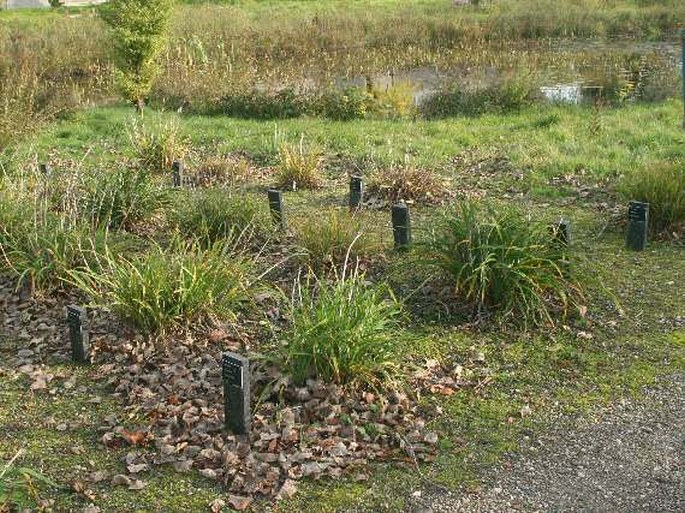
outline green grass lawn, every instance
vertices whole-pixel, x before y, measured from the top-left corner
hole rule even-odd
[[[176,115],[172,113],[148,112],[145,122],[153,126],[174,121],[195,148],[219,153],[245,151],[266,163],[272,163],[280,144],[296,144],[302,137],[306,143],[318,146],[329,156],[349,157],[354,160],[368,158],[383,163],[408,161],[441,170],[449,159],[467,150],[486,156],[495,154],[506,157],[518,168],[527,171],[535,187],[550,178],[573,174],[581,175],[589,180],[614,179],[628,170],[637,170],[685,158],[685,134],[681,128],[682,107],[679,101],[673,100],[662,104],[628,105],[621,108],[607,108],[597,112],[587,108],[544,106],[531,108],[520,113],[477,117],[460,117],[436,121],[365,120],[338,122],[314,118],[266,121],[241,120],[219,116]],[[130,146],[130,133],[136,117],[129,107],[105,107],[77,112],[43,131],[20,146],[16,157],[5,156],[7,167],[28,157],[45,160],[51,152],[82,162],[84,166],[93,166],[108,155],[113,155],[112,148],[125,153]]]

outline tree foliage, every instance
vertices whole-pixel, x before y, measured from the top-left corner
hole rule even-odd
[[[111,0],[101,6],[100,15],[108,26],[112,35],[117,77],[118,83],[126,99],[134,103],[141,112],[146,98],[149,94],[154,80],[159,70],[158,58],[167,41],[171,16],[175,0]]]

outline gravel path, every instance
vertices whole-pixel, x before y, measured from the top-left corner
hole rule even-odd
[[[638,400],[620,402],[605,410],[593,421],[574,421],[568,418],[555,423],[556,427],[537,438],[528,441],[519,455],[512,457],[511,464],[496,470],[487,476],[480,492],[467,495],[427,489],[413,495],[408,510],[415,513],[462,512],[647,512],[652,513],[685,512],[685,373],[663,379],[656,387],[645,390],[645,395]]]

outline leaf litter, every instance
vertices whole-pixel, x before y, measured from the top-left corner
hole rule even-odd
[[[219,500],[209,505],[212,510],[228,505],[237,510],[248,509],[255,498],[281,499],[291,497],[297,491],[297,481],[303,479],[338,478],[344,475],[361,480],[368,479],[368,467],[371,462],[389,461],[412,466],[435,458],[438,436],[426,427],[441,411],[439,407],[418,403],[424,394],[450,395],[474,383],[460,365],[428,361],[409,376],[407,390],[367,391],[346,390],[337,385],[309,379],[304,386],[296,386],[290,377],[274,366],[259,366],[253,370],[252,428],[248,437],[235,436],[224,430],[223,389],[220,364],[222,352],[220,337],[175,337],[158,346],[137,339],[105,313],[95,312],[91,321],[91,343],[96,350],[90,379],[108,382],[122,403],[121,411],[107,417],[100,440],[107,449],[131,448],[124,461],[126,472],[112,476],[103,471],[91,472],[86,481],[93,483],[105,482],[138,491],[147,485],[139,476],[157,466],[168,465],[179,473],[195,471],[224,485],[227,491],[226,501]],[[31,352],[20,352],[14,362],[16,371],[29,377],[32,391],[48,393],[63,379],[68,381],[69,376],[57,376],[42,362],[54,358],[64,361],[69,359],[63,307],[75,298],[63,297],[48,304],[35,302],[24,308],[9,308],[4,323],[9,332],[23,333],[22,340],[33,340],[31,319],[42,318],[42,327],[49,326],[48,335],[30,344]],[[130,424],[130,418],[140,422],[134,429]],[[63,387],[65,392],[73,392],[72,387]]]

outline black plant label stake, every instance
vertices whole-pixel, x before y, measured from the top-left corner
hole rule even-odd
[[[555,244],[561,247],[568,247],[571,242],[571,225],[570,220],[562,219],[555,223],[550,226],[550,230],[553,240]]]
[[[183,161],[175,160],[172,164],[172,179],[173,187],[177,188],[182,186],[182,183],[184,171],[184,165]]]
[[[236,435],[249,435],[251,423],[250,404],[250,369],[249,360],[245,357],[235,353],[227,352],[222,355],[222,370],[224,397],[225,427]]]
[[[626,239],[626,244],[628,248],[634,251],[643,251],[646,245],[649,214],[649,203],[633,201],[629,203],[628,214],[628,229]]]
[[[282,191],[274,189],[268,189],[268,196],[269,206],[274,223],[278,227],[282,230],[285,230],[286,226],[286,221],[284,209]]]
[[[358,209],[361,205],[363,197],[363,177],[356,175],[350,177],[349,204],[350,209]]]
[[[42,176],[46,178],[48,178],[52,173],[52,169],[50,165],[45,163],[39,165],[39,170]]]
[[[411,227],[409,209],[407,205],[403,203],[393,205],[392,210],[392,221],[394,241],[395,249],[401,249],[408,248],[411,244],[412,240],[411,233]]]
[[[84,364],[89,363],[89,340],[88,323],[86,310],[75,305],[69,305],[67,308],[67,320],[69,327],[72,355],[72,359],[75,363]]]

